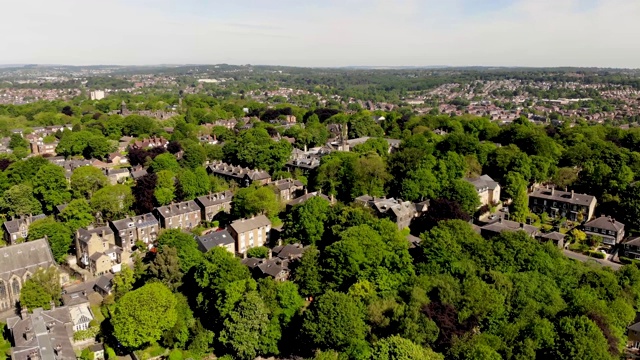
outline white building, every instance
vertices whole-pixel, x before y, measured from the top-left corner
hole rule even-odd
[[[104,99],[105,95],[105,92],[101,90],[90,91],[90,96],[91,100],[100,100]]]

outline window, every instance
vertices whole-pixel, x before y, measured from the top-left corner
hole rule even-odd
[[[5,299],[7,295],[5,283],[1,281],[0,282],[0,299]]]
[[[18,295],[20,292],[20,283],[18,279],[14,279],[12,283],[12,291],[14,295]]]

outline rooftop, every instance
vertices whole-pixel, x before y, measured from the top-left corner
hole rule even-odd
[[[271,221],[264,215],[260,215],[253,218],[236,220],[229,225],[235,232],[239,234],[266,226],[271,226]]]
[[[601,215],[601,216],[584,224],[585,227],[589,227],[607,230],[617,232],[624,229],[625,225],[621,223],[610,217],[604,216],[606,215]]]
[[[529,194],[529,197],[544,199],[579,205],[588,206],[597,199],[593,196],[585,194],[578,194],[571,191],[571,192],[556,190],[553,188],[536,188],[533,192]]]
[[[200,236],[196,236],[196,240],[198,243],[200,250],[204,252],[207,252],[213,248],[219,246],[225,246],[231,244],[235,242],[234,240],[227,230],[217,231],[211,232],[205,235]]]
[[[485,189],[493,190],[500,185],[489,176],[487,175],[481,175],[483,176],[472,178],[465,178],[466,181],[470,183],[479,191]]]
[[[165,218],[189,213],[194,212],[200,212],[200,208],[195,201],[192,200],[160,207],[156,208],[158,213]]]
[[[33,274],[39,268],[47,268],[55,264],[47,239],[41,239],[4,247],[0,248],[0,279],[7,281],[14,273],[22,278],[27,271]]]

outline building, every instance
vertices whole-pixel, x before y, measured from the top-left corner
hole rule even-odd
[[[106,273],[97,279],[93,288],[94,291],[104,297],[110,295],[113,289],[113,282],[114,274],[110,273]]]
[[[288,179],[284,179],[273,181],[269,185],[273,186],[276,191],[276,196],[280,201],[287,202],[292,200],[298,197],[303,194],[304,188],[304,184],[297,180],[286,178]]]
[[[115,238],[115,244],[123,249],[124,251],[131,252],[133,247],[138,240],[148,245],[154,243],[157,239],[159,231],[159,221],[150,213],[145,214],[109,222],[109,227],[113,230]]]
[[[550,233],[540,233],[535,237],[541,242],[551,242],[560,249],[563,249],[565,244],[565,239],[566,235],[558,232],[552,232]]]
[[[231,165],[218,161],[211,164],[207,167],[209,173],[223,178],[229,181],[233,181],[241,186],[247,187],[254,182],[258,182],[261,185],[265,185],[271,182],[271,176],[268,172],[260,170],[255,170]]]
[[[286,165],[289,171],[294,171],[295,169],[299,169],[306,173],[308,173],[313,170],[314,170],[320,166],[320,161],[322,157],[332,152],[334,150],[328,146],[326,147],[320,147],[312,148],[308,150],[306,148],[302,150],[294,148],[292,151],[291,159]]]
[[[234,255],[236,252],[235,240],[227,230],[221,230],[219,231],[213,231],[205,235],[196,236],[196,240],[198,243],[198,247],[201,251],[205,253],[215,247],[223,247]]]
[[[201,209],[195,201],[187,201],[179,203],[173,204],[156,208],[154,212],[162,228],[167,229],[178,229],[189,230],[199,225],[201,221]]]
[[[603,240],[603,244],[614,246],[622,241],[625,236],[625,225],[610,217],[603,215],[585,223],[583,226],[584,232],[589,236],[600,236]]]
[[[90,99],[93,100],[100,100],[104,99],[105,95],[105,92],[101,90],[95,90],[90,92]]]
[[[279,245],[273,248],[272,251],[272,255],[283,260],[297,260],[301,258],[305,249],[303,245],[299,243],[294,244]]]
[[[200,206],[201,210],[201,216],[204,221],[212,221],[217,214],[221,212],[225,212],[229,213],[231,210],[231,204],[233,197],[233,192],[227,190],[227,191],[207,195],[199,197],[195,199],[196,203]]]
[[[385,138],[382,140],[384,140],[388,143],[388,147],[387,152],[391,154],[392,153],[398,150],[402,141],[403,140],[393,139],[389,139]],[[350,149],[351,149],[356,146],[359,145],[366,143],[369,139],[374,139],[376,138],[368,137],[360,137],[362,138],[357,138],[348,140],[346,141]]]
[[[115,236],[113,231],[108,226],[89,229],[79,229],[76,233],[76,251],[77,261],[80,266],[88,270],[95,276],[102,275],[109,272],[115,273],[120,271],[122,263],[128,264],[129,258],[129,253],[122,250],[123,249],[115,244]]]
[[[168,141],[162,137],[152,137],[152,138],[140,140],[136,141],[128,146],[132,149],[145,149],[163,147],[161,148],[166,148],[168,144]]]
[[[597,201],[594,196],[583,194],[577,194],[573,192],[561,191],[551,188],[535,188],[529,195],[529,207],[532,212],[536,214],[546,213],[550,216],[555,217],[564,217],[572,221],[577,221],[581,222],[590,220],[593,216]]]
[[[333,204],[333,200],[319,191],[317,192],[305,193],[305,194],[290,201],[286,204],[287,211],[291,210],[294,206],[299,205],[304,203],[310,199],[316,196],[319,196],[324,199]]]
[[[290,273],[289,264],[289,260],[285,260],[278,258],[272,258],[270,255],[267,259],[249,258],[243,259],[242,263],[248,267],[254,277],[261,278],[270,277],[277,281],[286,281],[289,277]]]
[[[537,227],[530,225],[513,221],[502,219],[504,218],[500,218],[494,222],[481,227],[481,235],[486,238],[490,238],[498,235],[506,231],[516,232],[517,231],[523,231],[533,237],[537,237],[539,233],[539,229]]]
[[[355,199],[355,202],[369,208],[373,209],[376,213],[378,217],[385,217],[396,223],[399,229],[403,229],[409,227],[413,218],[417,215],[415,204],[408,201],[403,201],[392,198],[376,198],[368,195],[364,195]]]
[[[68,309],[64,307],[58,308],[54,307],[50,310],[44,310],[41,308],[34,309],[32,314],[28,314],[27,309],[23,309],[20,316],[7,319],[7,326],[14,345],[11,349],[11,358],[14,360],[76,360],[76,356],[71,341],[73,334],[73,324]]]
[[[98,343],[99,344],[94,344],[88,347],[92,354],[93,352],[93,359],[96,360],[104,360],[105,358],[104,344]]]
[[[129,170],[125,168],[120,168],[122,169],[105,169],[104,173],[107,177],[112,185],[120,184],[124,183],[126,179],[131,177],[131,174]]]
[[[39,269],[46,269],[57,266],[46,238],[32,241],[4,247],[0,248],[0,311],[4,311],[14,309],[20,298],[20,292],[25,281],[35,273]]]
[[[250,219],[242,219],[232,222],[227,229],[236,242],[236,252],[243,254],[250,248],[262,246],[269,241],[269,237],[271,229],[271,221],[264,215],[260,215]]]
[[[472,184],[475,188],[478,194],[480,200],[481,206],[487,205],[496,204],[500,202],[500,198],[501,188],[499,184],[487,175],[483,175],[475,178],[465,178],[466,181]]]
[[[43,136],[32,135],[27,137],[29,141],[31,152],[34,156],[35,155],[57,156],[56,149],[59,142],[56,138],[51,142],[45,142]]]
[[[20,218],[4,222],[2,226],[3,232],[3,238],[6,244],[13,245],[27,238],[29,228],[32,223],[37,220],[43,219],[46,217],[43,213],[35,216],[29,215],[21,217]]]

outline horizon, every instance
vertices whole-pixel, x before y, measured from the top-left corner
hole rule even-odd
[[[535,68],[568,67],[640,69],[640,48],[633,46],[640,32],[634,21],[640,17],[640,2],[632,0],[495,0],[488,2],[476,0],[456,0],[444,3],[436,0],[381,0],[311,1],[300,3],[290,0],[281,0],[270,3],[253,0],[240,4],[199,0],[114,0],[104,7],[93,1],[67,0],[27,0],[4,5],[5,13],[30,15],[9,17],[0,24],[0,32],[7,34],[0,64],[67,64],[74,67],[83,64],[128,64],[123,66],[141,66],[145,64],[218,64],[225,63],[324,68],[349,67],[433,67],[437,66],[462,67],[528,67]]]

